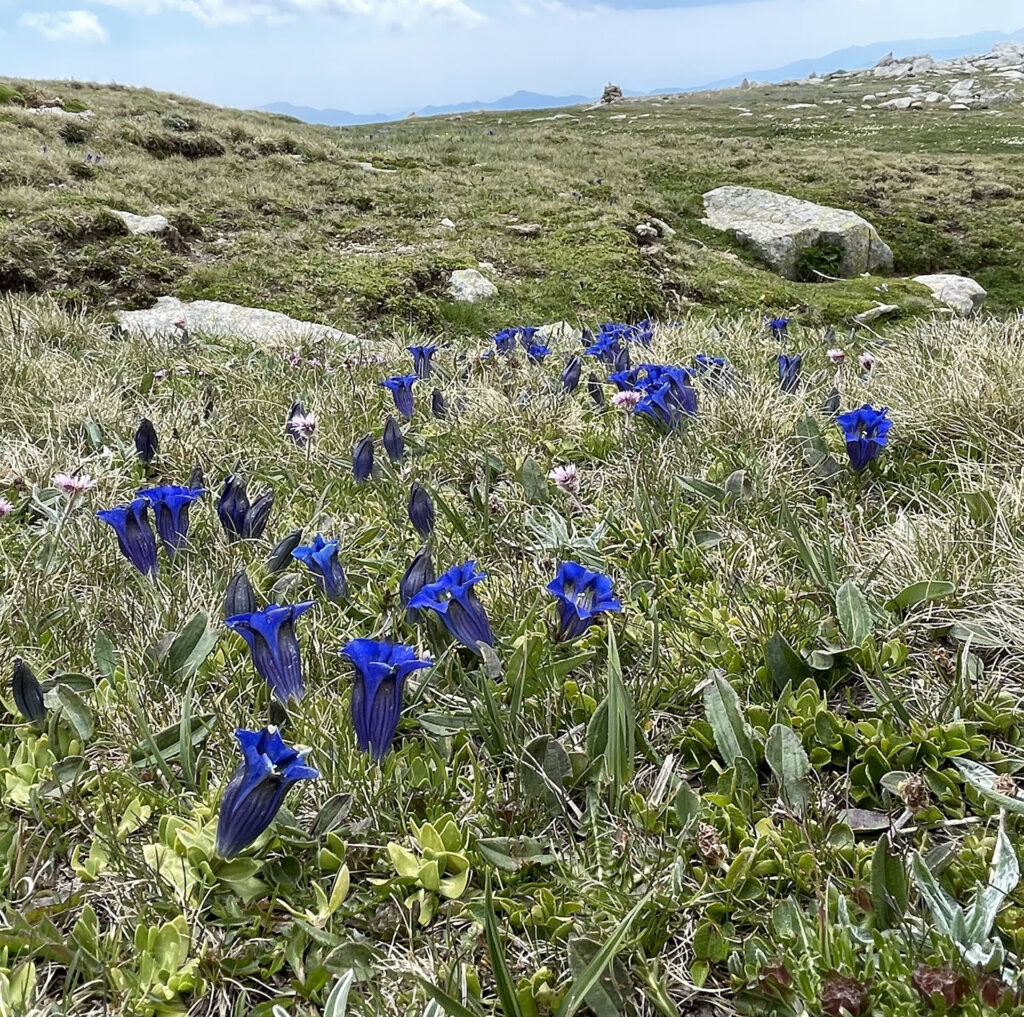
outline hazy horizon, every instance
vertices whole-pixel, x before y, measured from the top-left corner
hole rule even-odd
[[[365,114],[496,99],[520,90],[556,95],[596,95],[608,80],[638,91],[692,86],[758,69],[776,67],[853,46],[910,38],[938,38],[987,31],[1015,31],[1024,26],[1024,12],[1016,0],[659,0],[619,0],[598,5],[579,0],[207,0],[95,0],[69,11],[68,0],[29,4],[0,0],[6,15],[0,23],[0,56],[5,74],[20,77],[113,81],[182,93],[220,104],[253,108],[275,102]]]

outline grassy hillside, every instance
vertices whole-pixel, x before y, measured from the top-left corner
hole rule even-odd
[[[0,107],[0,198],[7,213],[0,227],[0,289],[57,292],[65,301],[141,306],[161,293],[256,303],[360,332],[407,323],[429,332],[502,326],[512,319],[540,321],[569,317],[678,317],[692,309],[791,311],[810,323],[839,322],[883,299],[913,314],[930,308],[926,291],[901,281],[861,279],[835,284],[790,284],[763,270],[724,237],[700,225],[702,192],[727,182],[760,186],[855,210],[873,222],[896,253],[896,276],[951,270],[974,276],[992,293],[991,308],[1003,312],[1024,304],[1021,141],[1024,107],[1010,106],[995,115],[930,108],[912,113],[859,109],[866,83],[841,81],[814,86],[783,86],[627,103],[555,120],[550,113],[480,114],[343,130],[308,126],[265,114],[238,113],[152,92],[63,83],[11,83],[30,97],[56,95],[97,112],[93,124],[69,123],[30,114],[12,101]],[[480,308],[453,307],[444,296],[449,272],[489,261],[501,282],[501,297]],[[180,249],[129,236],[105,208],[168,215],[185,241]],[[677,229],[677,236],[652,248],[641,248],[632,228],[653,214]],[[515,223],[538,223],[540,236],[522,239],[507,229]],[[362,161],[396,173],[376,174],[357,168]]]
[[[825,104],[838,82],[628,104],[567,119],[484,115],[338,132],[129,89],[12,82],[0,98],[0,405],[0,1015],[155,1017],[606,1017],[1024,1015],[1020,870],[1024,580],[1024,321],[1011,314],[954,320],[899,277],[804,285],[777,280],[699,224],[699,193],[728,181],[763,185],[863,211],[896,251],[897,273],[960,269],[990,287],[992,308],[1009,313],[1021,300],[1018,133],[1021,113],[886,113]],[[159,343],[111,329],[111,311],[166,293],[240,301],[342,326],[370,339],[355,349],[258,347],[243,335]],[[491,331],[523,322],[632,320],[653,313],[650,346],[621,340],[632,361],[693,370],[629,413],[642,383],[587,355],[578,388],[564,385],[581,333],[553,335],[550,352],[496,346]],[[189,484],[189,528],[172,558],[135,499],[139,489]],[[408,582],[425,547],[437,575],[474,561],[487,578],[408,613]],[[591,603],[578,583],[548,587],[570,562],[607,577],[615,600],[575,632],[558,605]],[[496,267],[500,296],[469,308],[445,298],[447,273],[483,261]],[[425,667],[400,674],[393,660],[360,673],[339,651],[358,638],[401,645]],[[873,444],[846,443],[834,411],[887,406],[893,429]],[[414,382],[406,420],[382,381],[411,372],[411,347],[438,337],[433,375]],[[107,208],[168,215],[178,239],[130,238]],[[318,572],[279,544],[296,531],[338,543]],[[880,299],[904,311],[875,331],[827,331]],[[305,765],[261,739],[246,763],[236,734],[271,726],[308,755]],[[268,604],[302,607],[291,638],[253,635]],[[28,113],[35,92],[96,111],[87,124]],[[294,441],[284,424],[296,399],[317,418],[310,440]],[[678,233],[641,249],[632,228],[653,214]],[[134,504],[122,541],[97,513]],[[299,661],[305,694],[282,705],[271,691],[295,680]],[[804,358],[791,384],[780,384],[779,354]],[[795,314],[786,336],[765,328],[764,312]],[[659,429],[642,409],[684,405]],[[251,512],[233,498],[229,476],[247,480]],[[538,237],[514,236],[514,223],[539,223]],[[880,453],[857,471],[849,452]],[[356,476],[371,443],[375,468]]]

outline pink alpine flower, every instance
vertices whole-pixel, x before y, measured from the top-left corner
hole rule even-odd
[[[0,497],[0,517],[6,516],[12,513],[14,509],[13,504],[8,499]]]
[[[846,356],[846,352],[839,348],[832,348],[827,351],[828,358],[834,365],[840,365],[845,362]]]
[[[561,466],[556,466],[549,472],[548,477],[558,488],[572,494],[578,493],[579,487],[579,477],[577,469],[573,464]]]
[[[97,482],[88,474],[79,474],[57,473],[52,478],[53,485],[73,497],[90,490],[95,487]]]
[[[877,361],[875,356],[871,353],[865,352],[858,357],[858,361],[862,369],[866,372],[871,372],[876,365]]]
[[[612,396],[610,401],[615,408],[628,413],[633,411],[643,397],[642,393],[632,390],[626,390],[618,392]]]

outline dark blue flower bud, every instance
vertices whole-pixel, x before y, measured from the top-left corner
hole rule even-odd
[[[442,393],[437,387],[433,389],[431,401],[431,408],[433,416],[436,418],[442,419],[446,417],[448,413],[448,408],[447,403]]]
[[[45,719],[46,712],[41,685],[33,672],[21,658],[15,658],[12,679],[12,690],[16,708],[25,719],[34,724],[42,724]]]
[[[284,569],[291,563],[294,550],[301,544],[303,533],[302,529],[295,529],[286,535],[272,550],[265,565],[265,571],[271,575],[278,573]]]
[[[321,591],[332,600],[340,600],[347,596],[348,590],[346,577],[339,559],[339,541],[327,541],[323,536],[317,534],[311,545],[297,547],[292,553],[294,558],[307,566]]]
[[[205,478],[203,468],[197,464],[194,468],[185,486],[191,489],[204,489],[205,494]]]
[[[135,445],[139,459],[145,464],[150,465],[155,458],[159,449],[159,440],[153,423],[147,418],[143,418],[135,435]]]
[[[413,559],[402,578],[399,587],[399,597],[401,604],[407,608],[406,614],[410,622],[415,622],[419,613],[414,609],[409,607],[410,602],[424,587],[434,582],[436,577],[429,546],[425,544]]]
[[[414,482],[411,488],[408,509],[409,518],[416,530],[422,538],[427,539],[433,530],[435,519],[434,505],[426,489],[418,482]]]
[[[360,749],[369,753],[374,761],[379,761],[385,755],[392,744],[401,714],[403,686],[408,675],[416,670],[431,667],[434,661],[428,659],[417,659],[413,649],[406,646],[364,639],[357,639],[349,642],[340,652],[355,666],[352,694],[352,720]]]
[[[353,473],[357,483],[365,483],[370,477],[373,469],[374,459],[374,443],[372,434],[367,434],[356,444],[353,454]]]
[[[246,571],[242,569],[233,576],[227,587],[224,600],[224,618],[228,619],[241,615],[250,614],[257,610],[256,597]]]
[[[393,415],[389,415],[384,427],[383,444],[389,459],[393,462],[400,462],[405,456],[405,441],[399,423]]]
[[[599,408],[604,408],[606,399],[604,389],[596,375],[591,372],[588,377],[588,393],[594,405]]]
[[[777,358],[780,386],[783,393],[792,394],[798,391],[800,384],[800,374],[802,363],[802,356],[798,354],[791,355],[779,354]]]
[[[409,601],[409,607],[415,610],[431,610],[439,616],[452,636],[465,646],[479,654],[479,643],[493,645],[494,637],[484,608],[473,590],[473,586],[486,578],[486,573],[476,571],[475,562],[470,561],[460,566],[455,566],[434,582],[424,587]]]
[[[414,410],[414,403],[412,387],[418,378],[414,373],[390,378],[380,382],[381,387],[387,388],[392,394],[397,411],[407,420],[412,418]]]
[[[573,356],[568,361],[563,371],[561,380],[562,390],[567,393],[575,392],[581,380],[582,362],[580,356]]]
[[[305,763],[305,754],[286,745],[275,727],[268,727],[259,732],[238,729],[236,733],[245,760],[235,771],[221,800],[216,840],[217,854],[229,860],[250,845],[268,828],[279,810],[287,792],[297,780],[319,778],[319,772]]]
[[[155,577],[158,570],[156,539],[151,524],[148,504],[145,499],[137,498],[127,505],[97,512],[97,517],[111,526],[115,531],[120,549],[125,558],[143,574]]]
[[[274,494],[272,490],[268,489],[255,501],[251,505],[246,514],[242,531],[242,539],[257,539],[262,536],[267,526],[274,499]]]
[[[236,541],[241,539],[245,523],[246,515],[250,507],[245,481],[233,474],[225,479],[224,484],[217,508],[218,516],[229,541]]]
[[[279,606],[273,603],[262,609],[226,619],[227,627],[243,637],[249,646],[254,668],[266,682],[277,699],[286,707],[290,699],[301,700],[304,690],[302,677],[300,648],[294,631],[294,622],[314,605],[310,601],[291,606]]]

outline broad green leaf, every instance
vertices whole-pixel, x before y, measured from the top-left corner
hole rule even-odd
[[[92,711],[86,702],[70,687],[66,685],[58,685],[56,689],[57,697],[64,712],[82,741],[88,741],[92,736],[94,725]]]
[[[743,758],[755,769],[759,759],[751,735],[751,731],[743,716],[739,697],[722,672],[716,670],[704,688],[704,703],[706,718],[712,729],[716,745],[723,760],[729,766],[733,765],[738,757]]]
[[[925,603],[943,598],[952,595],[955,591],[955,587],[952,583],[936,580],[917,582],[907,587],[885,604],[886,609],[893,612],[901,612]]]
[[[1016,853],[1005,832],[1005,814],[1001,819],[988,878],[985,884],[979,887],[975,900],[966,917],[966,930],[968,938],[975,943],[983,943],[990,935],[1000,906],[1020,881],[1020,870]]]
[[[572,774],[572,766],[567,752],[560,742],[550,735],[542,735],[530,742],[524,749],[519,768],[521,785],[524,793],[532,797],[542,799],[551,806],[557,806],[566,782]]]
[[[605,750],[606,771],[612,778],[614,796],[633,779],[634,771],[635,743],[635,717],[632,697],[623,682],[620,660],[612,624],[609,620],[607,632],[608,657],[607,668],[607,742]]]
[[[820,478],[827,479],[840,473],[840,466],[832,455],[816,420],[810,416],[806,416],[797,423],[796,434],[800,440],[803,457],[808,467]]]
[[[701,798],[686,782],[681,782],[675,798],[674,806],[676,817],[685,832],[692,829],[699,820],[701,813]]]
[[[547,852],[540,841],[526,837],[496,837],[478,839],[475,846],[482,856],[497,868],[506,872],[516,872],[534,865],[550,865],[556,861],[555,857]]]
[[[950,629],[950,636],[960,642],[969,643],[972,647],[989,648],[1002,648],[1007,645],[1005,639],[987,628],[977,623],[969,622],[957,622]]]
[[[861,646],[874,629],[870,608],[864,595],[857,585],[851,580],[842,585],[836,592],[835,599],[840,628],[848,640],[856,646]]]
[[[812,669],[794,649],[782,633],[776,631],[767,642],[765,652],[765,660],[775,688],[781,693],[789,683],[795,690],[810,673]]]
[[[150,766],[158,762],[158,757],[166,762],[176,759],[180,753],[182,745],[182,731],[180,722],[177,722],[139,743],[131,750],[130,757],[132,764],[136,766]],[[191,717],[190,729],[191,748],[197,748],[205,742],[216,720],[216,715],[211,713]]]
[[[908,894],[908,878],[904,859],[892,848],[889,836],[882,836],[876,845],[871,864],[871,892],[875,930],[884,931],[898,926],[906,907]]]
[[[765,744],[765,758],[780,785],[782,799],[790,810],[799,817],[804,816],[810,797],[810,788],[808,777],[811,768],[810,763],[799,736],[790,728],[776,723],[771,729]]]
[[[961,772],[966,780],[983,798],[1008,811],[1024,815],[1024,800],[1016,795],[1009,795],[995,788],[1000,776],[984,765],[968,759],[954,758],[953,762]]]
[[[117,659],[117,651],[108,633],[101,629],[96,634],[94,645],[94,662],[97,670],[101,676],[109,680],[115,674]]]
[[[619,1017],[623,1012],[623,1000],[619,985],[624,980],[628,983],[628,973],[621,970],[622,965],[617,963],[613,957],[601,977],[586,996],[585,1001],[587,1008],[596,1017]],[[568,956],[570,969],[574,977],[578,978],[593,961],[600,949],[600,944],[592,939],[571,938],[568,945]]]
[[[519,469],[516,479],[523,488],[526,500],[530,504],[541,504],[549,501],[549,486],[547,476],[536,460],[531,456],[527,456]]]
[[[929,909],[936,925],[942,933],[958,940],[956,932],[962,932],[964,927],[964,914],[959,905],[945,893],[919,853],[915,851],[912,861],[912,869],[915,885]]]
[[[687,493],[720,504],[724,503],[727,498],[727,491],[723,488],[702,479],[694,477],[679,477],[677,483]]]
[[[209,626],[207,616],[201,612],[193,616],[170,645],[167,654],[167,661],[172,673],[179,677],[187,679],[192,677],[216,646],[219,638],[217,631]]]
[[[350,969],[341,976],[329,995],[324,1007],[322,1017],[345,1017],[349,993],[355,977],[355,972]]]

